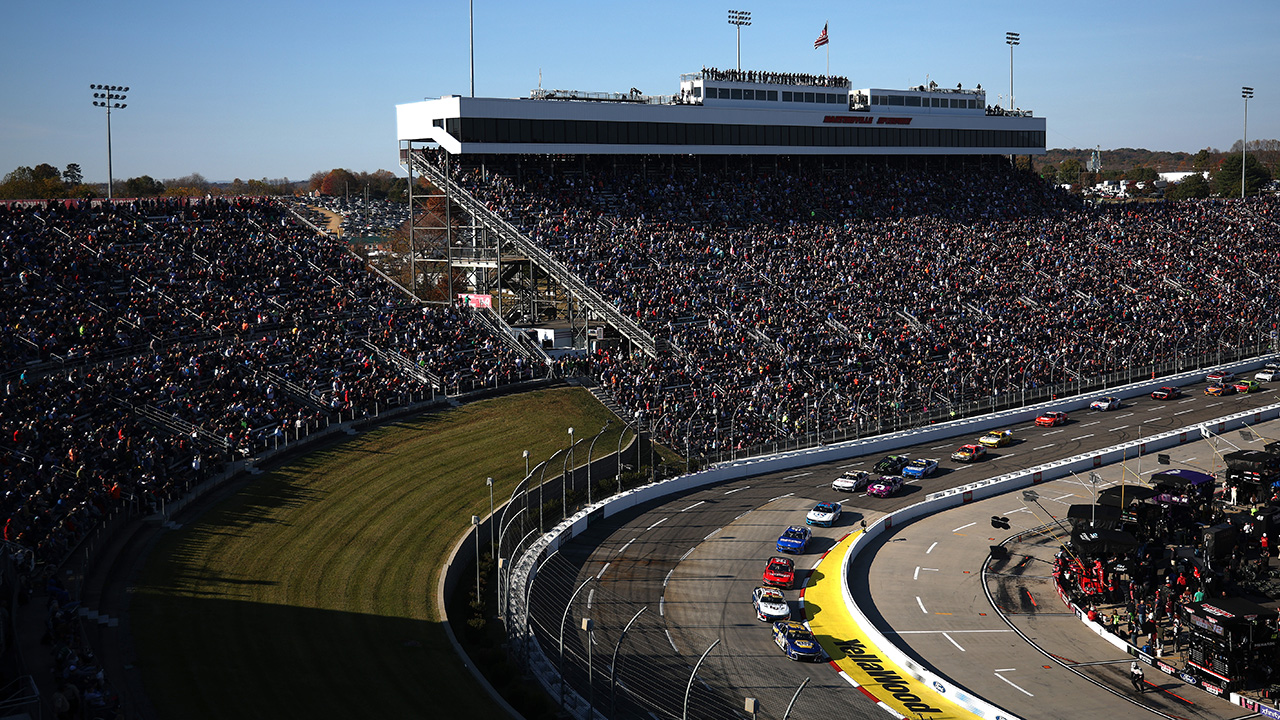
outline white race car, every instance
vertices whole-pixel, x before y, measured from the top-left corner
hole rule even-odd
[[[866,488],[869,483],[877,477],[870,472],[858,470],[852,470],[845,473],[833,481],[831,486],[833,490],[844,492],[858,492]]]
[[[806,515],[806,524],[830,527],[839,519],[841,513],[842,507],[839,502],[820,502]]]
[[[1110,396],[1106,396],[1095,400],[1090,404],[1090,409],[1101,411],[1110,411],[1118,409],[1121,405],[1121,401],[1118,397]]]
[[[758,620],[770,622],[789,620],[792,612],[783,592],[778,588],[767,586],[759,586],[754,589],[752,594],[754,607]]]

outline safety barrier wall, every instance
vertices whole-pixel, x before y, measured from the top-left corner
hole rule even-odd
[[[1252,370],[1280,356],[1271,355],[1243,362],[1194,371],[1109,389],[1103,393],[1092,393],[999,412],[983,416],[964,419],[826,446],[788,452],[770,456],[744,459],[717,464],[713,467],[748,467],[750,475],[778,471],[887,451],[900,447],[976,433],[1032,419],[1049,409],[1070,412],[1087,408],[1092,401],[1102,395],[1111,395],[1125,399],[1145,395],[1162,386],[1179,386],[1202,381],[1207,374],[1219,369],[1240,373]]]
[[[653,500],[721,482],[888,451],[905,446],[979,432],[1030,419],[1049,409],[1069,412],[1087,407],[1100,393],[1092,393],[988,415],[810,449],[717,464],[708,469],[629,490],[588,506],[535,540],[513,565],[505,590],[509,635],[522,637],[530,670],[553,696],[559,694],[559,679],[554,664],[547,661],[528,629],[526,598],[541,561],[588,528],[591,523]],[[1010,482],[1010,476],[972,484],[967,490],[942,493],[876,522],[876,534],[897,515],[904,520],[958,504],[964,491],[978,498],[1023,486],[1011,484],[997,490],[995,482]],[[1200,382],[1213,367],[1109,389],[1104,394],[1125,398],[1140,396],[1164,385],[1176,386]],[[1091,467],[1100,453],[1093,453],[1052,464],[1061,475],[1045,475],[1033,482],[1064,475],[1072,469]],[[1280,356],[1275,354],[1217,367],[1236,373],[1253,370]],[[871,535],[871,529],[852,545],[846,557],[846,565]],[[860,623],[874,631],[853,605],[845,582],[846,603]],[[585,716],[585,701],[576,697],[570,714]],[[898,651],[904,669],[919,665]],[[1147,452],[1157,449],[1152,438],[1143,440]],[[871,637],[881,644],[898,650],[878,634]],[[454,551],[472,538],[470,532],[460,540]],[[1030,471],[1018,474],[1027,478],[1026,484],[1032,484]],[[470,666],[469,658],[455,644],[455,648]],[[969,694],[951,684],[943,684],[965,694]],[[917,514],[901,515],[919,507]],[[487,682],[483,683],[488,691],[496,695]],[[444,575],[452,574],[447,565]]]
[[[908,523],[917,518],[988,497],[1027,487],[1137,456],[1180,445],[1251,424],[1259,423],[1280,417],[1280,403],[1200,423],[1193,427],[1169,431],[1145,438],[977,482],[927,496],[925,500],[880,518],[873,523],[851,544],[842,561],[846,580],[842,587],[846,608],[881,653],[917,679],[936,689],[956,704],[982,718],[1016,720],[1013,716],[938,675],[909,656],[875,628],[855,602],[848,580],[850,569],[859,552],[885,531]]]

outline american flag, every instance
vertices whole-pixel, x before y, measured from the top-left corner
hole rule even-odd
[[[828,35],[828,28],[826,23],[821,33],[815,41],[814,46],[815,49],[828,44],[829,40]]]

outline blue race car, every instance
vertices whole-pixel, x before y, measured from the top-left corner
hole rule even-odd
[[[781,535],[777,541],[777,551],[789,553],[803,553],[811,536],[811,532],[808,527],[802,526],[790,526]]]
[[[796,621],[774,622],[773,629],[774,642],[786,653],[787,657],[793,660],[804,660],[812,662],[820,662],[823,658],[823,652],[820,646],[812,634],[804,624]]]
[[[937,471],[939,462],[935,459],[915,459],[902,469],[902,475],[906,477],[917,478],[927,478]]]

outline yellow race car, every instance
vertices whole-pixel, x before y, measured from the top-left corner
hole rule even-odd
[[[986,447],[992,448],[1003,447],[1013,442],[1013,431],[1007,430],[997,430],[989,432],[979,438],[979,443]]]

